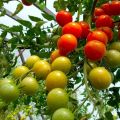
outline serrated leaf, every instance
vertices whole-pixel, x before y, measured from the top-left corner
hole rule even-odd
[[[19,26],[13,26],[10,28],[6,30],[9,32],[22,32],[23,28],[20,24]]]
[[[44,21],[42,19],[34,16],[30,16],[29,14],[30,21],[31,20],[35,22]]]
[[[17,6],[17,7],[15,11],[12,15],[13,16],[17,15],[23,8],[23,6],[20,2]]]
[[[50,20],[48,21],[54,20],[54,16],[51,15],[46,13],[42,13],[42,15],[46,20]]]
[[[6,13],[5,9],[1,12],[0,16],[4,16]]]
[[[24,20],[17,20],[19,23],[26,27],[31,28],[32,28],[32,26],[31,22]]]

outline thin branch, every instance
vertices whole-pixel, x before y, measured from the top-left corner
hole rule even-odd
[[[22,64],[26,63],[25,62],[25,60],[23,54],[24,50],[23,52],[20,48],[18,51],[19,53],[20,59],[21,57]]]

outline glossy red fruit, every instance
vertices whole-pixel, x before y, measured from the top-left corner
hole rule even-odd
[[[62,55],[66,55],[73,51],[77,46],[77,39],[74,35],[70,34],[65,34],[63,35],[58,39],[57,46],[59,50],[61,56]]]
[[[84,49],[84,53],[86,57],[87,58],[91,60],[96,61],[101,60],[104,56],[106,52],[106,48],[104,44],[102,42],[95,40],[91,41],[90,41],[85,45]]]
[[[108,15],[102,15],[98,17],[95,22],[96,27],[108,27],[113,28],[114,26],[114,22],[112,18]]]
[[[72,22],[72,14],[69,12],[63,10],[59,11],[56,15],[56,20],[59,25],[63,27],[64,25],[70,22]]]
[[[104,10],[101,8],[96,7],[94,11],[94,16],[98,16],[103,15],[105,14]]]
[[[33,4],[31,3],[26,0],[22,0],[22,2],[24,5],[29,6]]]
[[[110,4],[110,8],[112,13],[110,14],[115,15],[120,15],[120,1],[112,1],[108,4]]]
[[[105,13],[105,14],[109,15],[113,15],[111,13],[110,4],[109,3],[105,3],[101,5],[101,7]]]
[[[78,22],[82,28],[82,33],[80,38],[84,39],[85,38],[86,38],[90,31],[90,26],[87,22],[81,21],[79,22]]]
[[[101,27],[97,29],[100,30],[106,33],[107,37],[108,37],[108,41],[111,41],[113,38],[113,32],[111,28],[107,27]]]
[[[81,25],[76,22],[71,22],[67,24],[63,27],[62,32],[64,34],[73,34],[76,38],[80,38],[82,33],[82,29]]]
[[[105,44],[106,45],[107,45],[108,39],[107,35],[102,31],[100,30],[95,30],[91,32],[90,32],[87,37],[87,43],[89,41],[96,40],[101,42]]]

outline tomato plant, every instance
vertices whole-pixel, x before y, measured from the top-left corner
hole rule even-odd
[[[1,0],[0,3],[0,120],[28,120],[26,119],[35,120],[39,119],[46,120],[116,120],[120,118],[120,83],[120,41],[120,0],[56,0],[52,1],[40,0]],[[10,21],[9,17],[16,22],[16,23]],[[12,6],[15,9],[8,9]]]

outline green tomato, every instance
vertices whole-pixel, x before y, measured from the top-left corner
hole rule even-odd
[[[52,120],[74,120],[74,115],[69,109],[65,108],[62,108],[58,109],[53,113]]]
[[[19,96],[19,91],[18,87],[14,84],[10,83],[5,83],[7,84],[2,84],[0,87],[0,95],[1,99],[7,102],[13,101],[17,99]]]
[[[116,50],[108,50],[106,53],[105,59],[106,59],[107,64],[111,67],[115,68],[120,66],[120,52]]]
[[[113,42],[110,46],[110,49],[117,50],[120,52],[120,42],[118,40],[117,42]]]
[[[70,71],[71,67],[71,62],[69,58],[62,56],[61,56],[57,58],[53,61],[51,67],[52,65],[52,70],[59,70],[65,73],[68,73]]]
[[[51,112],[52,112],[59,108],[63,107],[67,107],[69,98],[68,97],[67,93],[64,89],[60,88],[56,88],[52,89],[48,94],[47,99],[47,104]]]
[[[20,83],[21,90],[26,94],[28,95],[32,95],[36,93],[39,88],[39,85],[36,79],[32,77],[25,77]]]

